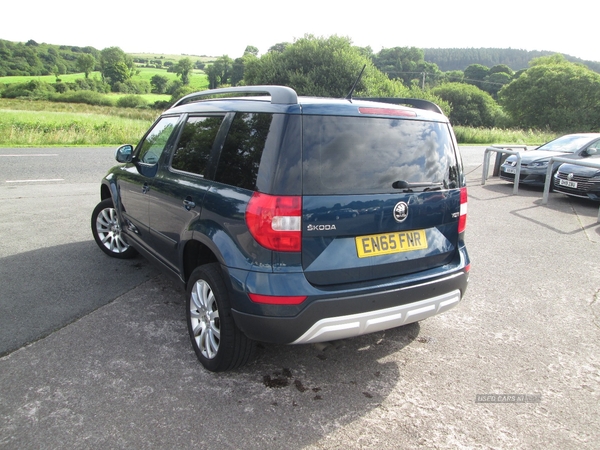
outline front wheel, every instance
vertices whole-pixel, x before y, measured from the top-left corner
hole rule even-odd
[[[219,265],[215,263],[210,263],[196,268],[192,273],[188,282],[186,296],[186,312],[188,329],[193,348],[199,360],[208,371],[218,372],[234,369],[243,365],[251,358],[256,344],[242,333],[233,320],[228,294]]]
[[[128,244],[122,235],[120,226],[118,221],[117,212],[114,207],[112,199],[108,198],[100,202],[95,208],[92,214],[91,223],[92,233],[97,244],[103,252],[112,257],[123,259],[128,259],[137,255],[137,251]]]

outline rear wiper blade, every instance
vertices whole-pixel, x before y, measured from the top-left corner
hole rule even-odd
[[[392,186],[395,189],[401,189],[424,188],[428,188],[424,190],[435,190],[436,188],[441,189],[442,183],[440,182],[408,182],[404,180],[398,180],[393,183]]]

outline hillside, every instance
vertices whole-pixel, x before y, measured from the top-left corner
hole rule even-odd
[[[83,47],[38,43],[32,40],[25,43],[7,41],[0,39],[0,77],[9,76],[42,76],[75,73],[81,72],[78,60],[84,55],[91,55],[95,61],[99,61],[101,51],[92,47]],[[515,71],[527,68],[530,60],[537,57],[551,55],[556,52],[544,51],[530,51],[508,48],[504,49],[496,48],[423,48],[425,62],[435,63],[441,71],[462,70],[472,64],[479,64],[490,67],[500,64],[505,64]],[[140,66],[167,67],[171,66],[184,56],[190,58],[195,65],[199,68],[215,59],[214,57],[193,55],[166,55],[147,53],[128,55]],[[568,61],[584,64],[595,72],[600,72],[600,62],[587,61],[568,55],[564,55]]]
[[[499,64],[505,64],[515,71],[528,68],[531,59],[543,56],[547,56],[557,53],[549,51],[530,51],[508,48],[504,49],[496,48],[428,48],[423,49],[425,62],[434,63],[444,72],[452,70],[463,70],[468,66],[472,64],[480,64],[488,67],[492,67]],[[587,61],[568,55],[564,55],[567,60],[573,62],[583,64],[596,72],[600,72],[600,62]]]

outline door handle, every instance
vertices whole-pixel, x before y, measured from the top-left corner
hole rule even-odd
[[[196,206],[195,202],[190,198],[192,197],[187,197],[183,202],[184,208],[189,211]]]

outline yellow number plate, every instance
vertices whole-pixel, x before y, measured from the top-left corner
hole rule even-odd
[[[358,257],[363,258],[424,249],[428,247],[425,230],[414,230],[407,231],[364,236],[356,237],[355,239]]]

